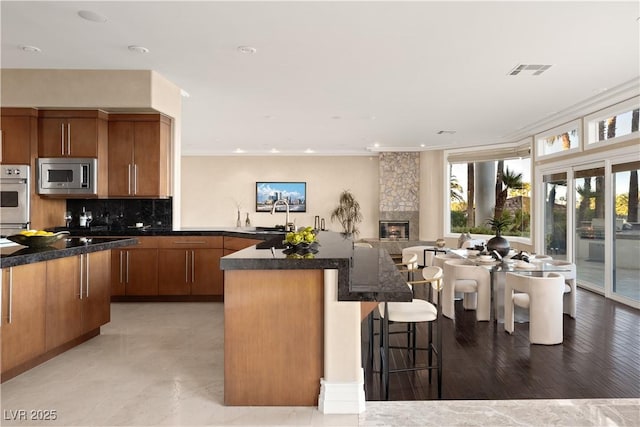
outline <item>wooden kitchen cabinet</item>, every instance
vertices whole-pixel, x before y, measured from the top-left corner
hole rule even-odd
[[[170,188],[170,157],[171,123],[169,117],[159,114],[111,114],[109,121],[109,196],[114,197],[167,197],[171,195]]]
[[[9,108],[3,107],[0,111],[0,123],[1,163],[8,164],[22,164],[29,165],[31,161],[31,152],[32,140],[37,139],[37,110],[30,108]]]
[[[123,296],[127,295],[136,296],[153,296],[158,295],[158,261],[157,238],[151,237],[135,237],[139,240],[136,246],[112,250],[111,259],[111,295],[116,296]]]
[[[83,327],[83,332],[88,332],[110,322],[110,278],[111,270],[110,266],[111,258],[111,251],[106,250],[92,253],[85,254],[81,259],[85,264],[83,271],[85,275],[83,305],[82,319]]]
[[[223,238],[218,236],[171,236],[171,237],[158,237],[159,248],[158,253],[158,291],[160,295],[223,295],[223,273],[219,268],[220,259],[223,255]]]
[[[1,324],[2,362],[1,369],[3,373],[44,353],[45,349],[45,314],[46,292],[46,270],[45,263],[38,263],[27,265],[2,269],[2,315]]]
[[[39,114],[38,127],[38,157],[79,157],[102,158],[106,163],[106,150],[108,126],[106,113],[98,110],[82,110],[78,111],[58,110],[41,110]]]
[[[47,351],[68,342],[81,335],[83,331],[81,319],[83,307],[80,297],[81,292],[80,271],[80,255],[52,260],[46,262],[46,335],[45,346]]]

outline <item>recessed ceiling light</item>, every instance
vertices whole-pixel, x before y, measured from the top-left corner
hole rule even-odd
[[[103,23],[107,21],[106,17],[95,12],[86,10],[82,10],[78,12],[78,15],[82,18],[86,20],[99,23]]]
[[[255,47],[247,46],[238,46],[237,49],[240,53],[247,54],[253,54],[257,52],[257,50]]]
[[[315,152],[315,151],[309,148],[305,150],[305,153],[310,154]]]
[[[237,149],[233,151],[236,153],[245,153],[245,150],[241,149],[242,148],[237,148]]]
[[[180,93],[182,97],[187,98],[191,97],[190,96],[190,95],[186,90],[182,89],[180,89]]]
[[[20,49],[25,52],[32,53],[40,53],[41,51],[41,49],[35,46],[25,45],[20,45],[19,48]]]
[[[133,45],[128,46],[128,48],[130,51],[135,52],[140,54],[144,54],[149,53],[149,49],[145,47],[141,46]]]
[[[425,144],[420,144],[420,147],[424,148],[425,146]]]
[[[375,147],[379,147],[381,145],[377,142],[376,142],[372,145]]]
[[[279,150],[275,148],[273,148],[269,151],[272,153],[279,153]]]

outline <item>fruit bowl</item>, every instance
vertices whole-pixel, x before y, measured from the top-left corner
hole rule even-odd
[[[29,235],[19,234],[8,236],[7,235],[7,239],[24,246],[27,246],[31,248],[43,248],[51,245],[67,235],[69,235],[69,231],[62,231],[57,233],[49,235]]]

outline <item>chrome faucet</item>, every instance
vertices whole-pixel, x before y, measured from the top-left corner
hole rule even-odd
[[[287,201],[284,199],[279,199],[274,202],[271,212],[272,216],[275,212],[276,208],[279,204],[284,204],[286,208],[286,216],[285,231],[290,231],[289,213],[290,213],[289,209],[289,205]]]

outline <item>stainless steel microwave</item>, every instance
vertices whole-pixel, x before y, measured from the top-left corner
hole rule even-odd
[[[98,186],[97,179],[97,158],[37,158],[37,176],[38,194],[49,195],[96,195]]]

